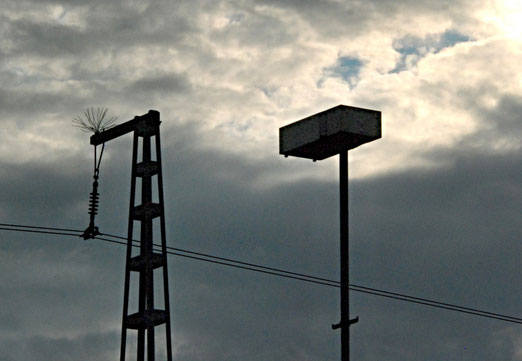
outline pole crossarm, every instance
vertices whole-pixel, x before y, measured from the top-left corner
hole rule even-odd
[[[155,126],[157,126],[160,122],[160,115],[158,111],[153,110],[149,110],[149,112],[143,115],[134,117],[133,119],[109,129],[91,136],[90,141],[90,145],[99,145],[131,132],[138,131],[140,136],[145,135],[150,135],[154,133]]]

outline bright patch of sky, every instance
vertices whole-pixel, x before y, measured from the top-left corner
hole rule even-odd
[[[64,7],[58,5],[52,9],[52,15],[56,20],[60,21],[65,17],[66,13],[66,11]]]
[[[459,43],[470,41],[472,38],[453,30],[448,30],[443,33],[433,35],[429,35],[423,38],[409,36],[396,40],[393,45],[394,50],[401,54],[401,56],[394,69],[389,72],[391,73],[398,73],[402,71],[412,69],[420,59],[431,53],[438,53],[444,49],[452,47]]]
[[[359,74],[364,62],[354,57],[342,56],[337,59],[337,63],[333,66],[325,69],[326,77],[338,77],[349,84],[351,90],[356,86],[358,79]],[[324,78],[319,81],[318,86],[320,86],[324,80]]]
[[[506,37],[515,40],[519,40],[522,35],[522,2],[519,0],[497,0],[493,2],[494,6],[492,7],[493,11],[489,9],[484,10],[478,14],[480,19],[484,24],[493,25]]]

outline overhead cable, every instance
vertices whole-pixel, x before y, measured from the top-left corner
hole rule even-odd
[[[165,247],[168,249],[167,254],[221,265],[246,270],[322,285],[339,288],[341,284],[337,281],[328,279],[261,265],[236,260],[229,258],[220,257],[173,247]],[[419,297],[362,286],[354,284],[350,284],[349,289],[353,291],[397,300],[468,314],[514,323],[522,324],[522,318],[519,318],[457,305],[441,302]],[[0,230],[71,236],[81,236],[82,231],[70,229],[49,227],[27,226],[15,224],[0,224]],[[127,238],[115,235],[103,234],[103,237],[97,236],[95,239],[120,245],[127,245]],[[132,247],[140,247],[140,242],[136,240],[132,240]],[[161,247],[158,243],[154,245],[158,251]]]

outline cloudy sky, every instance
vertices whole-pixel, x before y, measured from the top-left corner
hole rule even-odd
[[[145,1],[129,0],[1,0],[0,11],[0,223],[83,229],[88,225],[87,205],[92,179],[92,150],[88,137],[70,122],[87,107],[107,106],[120,123],[153,109],[160,110],[168,245],[338,280],[338,158],[318,162],[278,156],[278,127],[342,103],[382,111],[383,138],[350,152],[351,283],[521,317],[522,189],[522,4],[516,0],[353,0],[170,0]],[[125,248],[96,240],[0,231],[0,359],[7,361],[116,360],[119,354]],[[339,332],[330,329],[339,319],[338,289],[170,256],[169,267],[174,359],[192,361],[340,360]],[[513,324],[352,292],[351,313],[361,321],[351,328],[352,359],[401,361],[522,360],[522,327]],[[130,184],[131,136],[108,142],[102,163],[100,184],[101,206],[97,222],[102,232],[125,235]]]

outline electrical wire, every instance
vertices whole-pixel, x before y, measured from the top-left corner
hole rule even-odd
[[[167,246],[166,249],[178,252],[181,252],[197,256],[201,256],[219,261],[230,262],[241,265],[258,268],[264,270],[277,272],[295,276],[302,277],[319,281],[322,284],[328,283],[329,286],[331,282],[332,283],[339,286],[339,282],[332,280],[300,273],[293,272],[280,269],[260,265],[236,260],[229,258],[220,257],[202,253],[198,252],[191,251],[179,248],[171,247]],[[127,238],[119,236],[104,233],[103,235],[109,237],[117,238],[118,239],[127,240]],[[158,244],[154,244],[154,246],[160,247],[162,246]],[[140,242],[135,240],[134,240],[136,242]]]
[[[52,227],[30,226],[26,225],[10,224],[6,224],[0,223],[1,228],[2,227],[8,227],[23,228],[38,229],[51,230],[60,231],[79,232],[83,232],[75,229],[60,228]]]
[[[313,283],[336,287],[340,287],[336,281],[323,282],[315,280],[317,277],[303,275],[303,277],[299,277],[291,275],[296,273],[280,270],[278,273],[274,268],[259,266],[259,269],[257,269],[243,265],[241,265],[246,263],[235,261],[241,264],[229,263],[217,260],[215,259],[223,259],[220,257],[212,256],[190,251],[181,250],[182,252],[186,252],[190,254],[185,254],[173,251],[167,251],[167,254],[197,260],[204,261],[210,263],[222,265],[240,269],[253,271],[261,273],[267,274]],[[125,242],[110,240],[106,238],[97,236],[95,239],[126,245],[128,244]],[[139,241],[133,240],[133,247],[140,247]],[[157,244],[153,244],[156,251],[161,251],[161,246]],[[201,256],[190,255],[192,254],[197,254]],[[208,257],[207,259],[200,256]]]
[[[22,232],[34,233],[47,234],[59,235],[70,236],[78,236],[78,234],[74,233],[57,232],[49,231],[38,230],[32,229],[33,230],[29,229],[30,230],[12,228],[0,227],[0,230],[4,230]]]
[[[172,247],[165,247],[168,249],[167,254],[178,256],[236,268],[246,270],[318,284],[339,288],[341,284],[337,281],[327,279],[265,266],[234,260],[229,258],[219,257],[198,252],[190,251]],[[503,321],[519,324],[522,324],[522,319],[520,318],[475,309],[413,296],[395,292],[391,292],[358,285],[350,284],[349,289],[353,291],[432,307]],[[29,226],[13,224],[0,224],[0,230],[37,233],[70,236],[81,236],[82,231],[62,228]],[[97,236],[95,239],[119,245],[127,245],[127,238],[115,235],[103,234],[104,237]],[[140,247],[140,242],[136,240],[132,240],[132,247]],[[161,245],[153,244],[156,251],[161,251]],[[125,242],[116,240],[110,238],[125,240]]]

